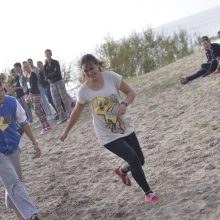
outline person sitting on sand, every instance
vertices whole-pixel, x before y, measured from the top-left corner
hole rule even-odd
[[[37,216],[38,211],[36,207],[31,200],[28,194],[22,181],[21,169],[20,164],[20,152],[19,145],[21,137],[17,131],[17,122],[20,125],[32,143],[34,150],[34,158],[37,158],[41,156],[41,152],[27,120],[27,118],[24,110],[19,103],[14,97],[8,96],[5,95],[4,88],[0,80],[0,104],[1,108],[0,115],[0,176],[5,188],[5,194],[6,206],[10,209],[12,209],[15,215],[17,220],[39,220],[38,215]]]
[[[134,91],[122,80],[122,76],[112,71],[103,71],[103,63],[91,54],[86,54],[81,58],[80,66],[85,81],[78,92],[78,96],[75,108],[73,110],[67,125],[64,130],[60,138],[61,142],[65,140],[69,132],[80,116],[84,108],[87,103],[93,118],[93,122],[99,142],[107,149],[126,161],[125,165],[115,169],[115,173],[120,177],[124,184],[130,186],[131,182],[127,174],[130,171],[137,184],[141,187],[145,195],[144,200],[147,202],[155,202],[159,200],[155,193],[151,189],[146,180],[142,167],[144,163],[144,156],[134,131],[134,127],[131,125],[130,118],[127,113],[127,108],[133,101],[135,97]],[[122,101],[119,93],[119,90],[127,96]]]
[[[207,62],[202,64],[201,63],[201,68],[194,74],[190,76],[180,78],[180,83],[182,84],[186,84],[190,81],[202,76],[203,77],[207,76],[216,70],[218,66],[218,60],[220,57],[220,45],[216,43],[211,43],[209,38],[207,36],[203,36],[201,40],[202,42],[202,44],[206,52]]]

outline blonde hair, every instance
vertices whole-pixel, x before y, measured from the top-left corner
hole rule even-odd
[[[0,73],[0,81],[3,83],[7,82],[8,78],[7,74],[3,73]]]
[[[25,61],[21,63],[23,63],[23,68],[22,68],[25,74],[30,74],[31,72],[31,68],[29,64]]]

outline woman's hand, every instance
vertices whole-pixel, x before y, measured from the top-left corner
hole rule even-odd
[[[117,115],[121,117],[122,115],[126,113],[127,107],[125,104],[121,103],[118,107],[117,111]]]

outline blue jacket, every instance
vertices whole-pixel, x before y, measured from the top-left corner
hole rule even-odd
[[[4,102],[0,105],[0,152],[6,154],[12,153],[16,151],[18,147],[20,140],[21,137],[17,131],[16,116],[17,105],[16,100],[14,97],[9,96],[5,96],[4,98]]]

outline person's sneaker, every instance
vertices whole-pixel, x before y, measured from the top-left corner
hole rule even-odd
[[[55,121],[59,120],[59,115],[57,115],[52,119]]]
[[[49,126],[47,127],[47,131],[51,130],[52,128],[53,127]]]
[[[42,135],[48,132],[49,131],[48,128],[43,128],[43,129],[40,134]]]
[[[180,82],[183,86],[184,85],[188,83],[188,79],[183,77],[180,78]]]
[[[159,197],[157,196],[156,195],[154,192],[149,192],[151,193],[145,194],[144,201],[147,202],[155,202],[159,201]]]
[[[61,119],[60,119],[57,124],[61,124],[65,122],[65,120],[66,122],[68,118],[66,117]]]
[[[128,186],[131,186],[131,182],[127,174],[126,174],[122,172],[120,167],[116,168],[114,171],[116,174],[117,175],[119,176],[124,184]]]
[[[40,220],[37,214],[35,214],[29,219],[32,220]]]

